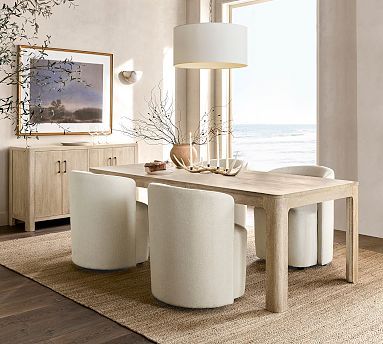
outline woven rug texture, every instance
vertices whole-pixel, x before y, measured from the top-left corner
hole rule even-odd
[[[345,282],[345,245],[335,244],[333,263],[327,266],[310,268],[303,270],[289,269],[289,310],[281,314],[274,314],[265,310],[265,263],[256,259],[253,234],[249,232],[246,294],[232,305],[216,309],[192,310],[178,308],[166,305],[158,301],[151,295],[149,261],[127,271],[113,272],[97,272],[80,269],[73,265],[71,261],[70,232],[55,233],[0,242],[0,264],[22,274],[148,338],[160,343],[361,343],[383,343],[383,254],[364,250],[360,250],[360,282],[354,285]]]

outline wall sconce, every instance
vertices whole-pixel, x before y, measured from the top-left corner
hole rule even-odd
[[[124,84],[129,85],[137,82],[141,79],[143,72],[141,71],[122,71],[117,75],[119,76],[119,80]]]

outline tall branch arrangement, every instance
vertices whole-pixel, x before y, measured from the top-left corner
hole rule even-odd
[[[39,20],[50,18],[55,8],[62,5],[75,6],[75,0],[14,0],[11,5],[5,3],[1,5],[0,16],[0,84],[10,87],[8,95],[0,96],[0,119],[6,119],[11,120],[15,131],[23,132],[25,138],[37,132],[37,125],[34,120],[42,111],[40,106],[29,107],[29,86],[32,78],[35,85],[42,89],[46,88],[60,92],[69,82],[82,82],[79,68],[75,68],[73,62],[69,60],[61,61],[52,61],[46,60],[47,55],[46,50],[50,41],[50,35],[46,37],[35,53],[25,53],[20,57],[15,45],[20,44],[33,46],[38,37],[39,27]],[[24,96],[19,100],[14,94],[15,87],[20,87]],[[40,75],[39,70],[45,70]],[[65,134],[66,128],[62,128]],[[19,122],[19,111],[21,120]]]
[[[181,126],[181,122],[175,120],[176,114],[173,99],[170,97],[168,92],[164,92],[160,84],[153,88],[151,92],[150,98],[146,101],[148,110],[145,115],[140,114],[138,119],[131,119],[124,116],[121,125],[121,131],[128,136],[136,139],[143,140],[150,144],[182,144],[189,143],[189,135],[184,133]],[[231,129],[228,130],[227,123],[220,121],[221,114],[214,116],[217,107],[213,107],[202,115],[198,126],[192,134],[192,138],[193,144],[202,145],[213,140],[217,135],[219,136],[224,134],[231,133]]]

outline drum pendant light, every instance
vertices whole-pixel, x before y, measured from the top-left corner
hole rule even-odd
[[[208,23],[202,23],[181,25],[174,28],[174,66],[178,68],[195,69],[223,69],[247,67],[247,29],[245,26],[228,23],[218,23],[210,22]]]

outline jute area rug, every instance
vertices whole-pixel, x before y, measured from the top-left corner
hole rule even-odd
[[[216,309],[198,310],[188,310],[168,306],[154,299],[150,291],[150,281],[149,262],[127,271],[102,273],[78,269],[71,263],[70,232],[63,232],[19,239],[0,243],[0,263],[117,322],[155,341],[162,343],[379,343],[383,343],[383,254],[360,250],[360,283],[356,285],[345,283],[345,245],[336,245],[333,264],[325,267],[289,271],[289,310],[282,314],[273,314],[265,310],[265,294],[264,290],[265,270],[264,262],[256,261],[253,235],[249,239],[246,290],[245,296],[239,299],[232,305]]]

